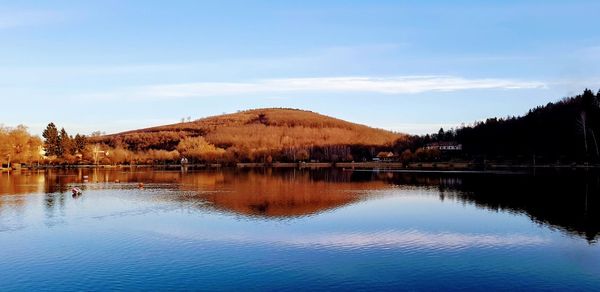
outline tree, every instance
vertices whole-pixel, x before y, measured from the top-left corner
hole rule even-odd
[[[30,136],[27,131],[26,127],[22,125],[16,126],[16,128],[9,132],[9,140],[11,151],[11,156],[13,160],[17,161],[22,162],[27,160],[27,154],[30,150],[29,145]]]
[[[206,161],[213,161],[220,158],[224,156],[225,150],[221,148],[216,147],[212,144],[208,143],[203,137],[194,137],[192,138],[187,138],[183,140],[178,144],[177,149],[183,156],[197,160]]]
[[[84,150],[86,146],[87,142],[87,137],[84,135],[76,134],[75,138],[73,140],[73,149],[75,153],[82,153]]]
[[[297,160],[302,161],[308,160],[309,158],[309,154],[307,150],[303,149],[300,149],[296,154],[296,156]]]
[[[73,147],[72,137],[68,135],[68,134],[64,128],[61,128],[60,135],[59,134],[60,148],[60,154],[57,156],[62,157],[66,155],[70,155],[74,154],[74,145]]]
[[[443,128],[440,128],[437,135],[437,140],[440,141],[444,140],[445,136],[445,133]]]
[[[13,149],[12,144],[11,142],[10,144],[9,133],[9,129],[4,127],[0,125],[0,169],[5,160],[9,168],[10,166],[10,161]]]
[[[5,162],[9,168],[13,161],[21,163],[24,162],[31,162],[40,158],[39,148],[41,144],[41,140],[37,137],[29,134],[26,126],[20,125],[15,128],[8,128],[0,127],[0,162]]]
[[[107,133],[100,131],[96,131],[92,132],[90,136],[93,137],[100,137],[105,135]]]
[[[411,150],[410,149],[406,149],[406,150],[402,152],[400,156],[400,160],[405,164],[408,164],[413,158],[413,154]]]
[[[59,133],[54,123],[50,122],[47,126],[42,135],[44,139],[44,150],[47,156],[60,156],[60,140]]]
[[[99,161],[99,155],[101,152],[105,154],[106,152],[101,150],[101,148],[99,144],[95,144],[91,147],[91,151],[95,166],[96,165],[97,165]]]

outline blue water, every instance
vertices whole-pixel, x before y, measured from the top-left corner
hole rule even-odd
[[[470,187],[479,177],[400,176],[390,173],[366,174],[324,171],[203,171],[195,172],[163,171],[79,170],[0,175],[0,290],[52,291],[157,290],[473,290],[493,289],[542,290],[600,290],[600,248],[596,242],[598,193],[588,193],[596,187],[586,186],[587,194],[565,195],[564,200],[571,198],[584,213],[578,218],[579,209],[564,208],[567,219],[551,215],[555,206],[516,201],[502,201],[495,196],[490,199],[485,184]],[[75,186],[83,188],[83,195],[74,198],[69,190]],[[510,188],[513,178],[496,179]],[[584,203],[579,205],[579,195],[586,195]],[[528,188],[515,182],[515,187]],[[573,217],[584,221],[566,220]]]

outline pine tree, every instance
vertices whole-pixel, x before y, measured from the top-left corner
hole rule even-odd
[[[73,144],[74,152],[77,153],[82,153],[85,148],[87,143],[87,139],[85,135],[76,134],[75,139],[74,137]]]
[[[58,154],[59,157],[63,157],[65,155],[69,154],[69,155],[74,153],[73,149],[72,138],[68,134],[64,128],[62,128],[60,132],[59,141],[60,139],[60,154]]]
[[[445,133],[443,128],[440,128],[437,135],[437,140],[440,141],[444,140],[445,136]]]
[[[44,137],[44,150],[48,156],[55,156],[53,155],[59,156],[60,148],[60,139],[58,131],[54,123],[51,122],[43,132],[42,136]]]

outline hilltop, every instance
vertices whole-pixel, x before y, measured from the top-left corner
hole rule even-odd
[[[199,161],[219,160],[234,161],[294,161],[311,159],[332,161],[353,160],[381,148],[388,148],[405,135],[350,122],[309,111],[283,108],[267,108],[242,111],[235,113],[208,117],[193,121],[136,130],[92,138],[92,142],[105,144],[110,147],[136,152],[154,150],[175,151]]]

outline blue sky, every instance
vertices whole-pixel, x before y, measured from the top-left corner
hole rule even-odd
[[[286,107],[306,109],[376,127],[411,133],[426,133],[495,116],[520,115],[532,107],[578,93],[585,88],[600,89],[600,35],[597,22],[600,1],[107,1],[0,1],[0,122],[7,126],[26,124],[37,135],[50,120],[72,132],[89,133],[96,130],[111,132],[176,122],[185,117],[197,118],[259,107]]]

